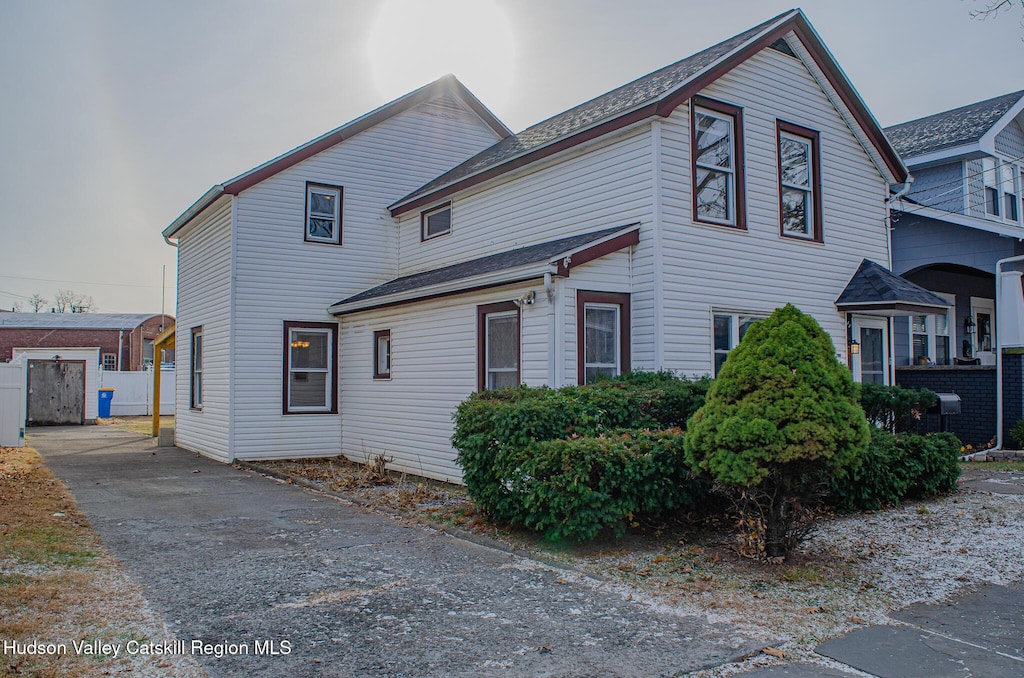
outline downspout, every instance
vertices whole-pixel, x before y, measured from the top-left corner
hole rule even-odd
[[[556,371],[555,358],[557,350],[555,300],[552,277],[551,272],[545,272],[544,277],[544,285],[548,307],[548,328],[549,340],[548,373],[548,387],[557,389],[556,378],[557,380]]]
[[[895,202],[908,194],[914,179],[913,175],[908,174],[907,178],[902,187],[898,192],[887,199],[887,203],[891,203]]]
[[[1004,264],[1024,261],[1024,254],[999,260],[996,264],[995,314],[994,331],[995,336],[996,366],[997,370],[996,379],[997,432],[995,449],[1000,451],[1003,447],[1003,389],[1002,348],[1000,340],[999,324],[1000,320],[1001,280],[1002,268]]]
[[[124,331],[123,329],[118,332],[118,352],[116,370],[121,372],[123,369],[123,335]]]

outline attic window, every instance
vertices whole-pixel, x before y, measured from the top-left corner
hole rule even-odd
[[[333,244],[341,244],[343,192],[343,187],[318,184],[306,183],[306,204],[305,241]]]
[[[425,241],[432,238],[450,233],[451,229],[452,221],[451,203],[447,203],[438,207],[425,211],[421,213],[421,240]]]
[[[784,38],[780,38],[768,46],[793,58],[797,58],[797,56],[789,44]]]

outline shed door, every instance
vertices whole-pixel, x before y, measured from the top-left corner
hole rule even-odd
[[[85,361],[29,360],[27,420],[27,425],[52,425],[85,424]]]

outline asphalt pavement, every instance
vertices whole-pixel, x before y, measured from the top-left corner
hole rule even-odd
[[[175,448],[158,448],[154,440],[109,427],[32,428],[30,443],[69,487],[110,551],[123,563],[150,603],[210,676],[646,676],[673,675],[724,663],[761,647],[729,625],[710,624],[703,618],[679,616],[627,599],[624,593],[550,567],[423,528],[405,526],[327,497]]]

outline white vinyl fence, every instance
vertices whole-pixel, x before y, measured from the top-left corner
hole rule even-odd
[[[140,372],[100,371],[101,388],[115,388],[111,404],[111,416],[121,416],[151,415],[153,411],[153,375],[151,371]],[[167,416],[175,414],[175,372],[173,368],[161,370],[161,415]],[[96,398],[98,394],[92,393],[91,397]]]
[[[11,447],[22,447],[24,443],[26,412],[26,382],[25,365],[20,362],[10,364],[4,363],[0,365],[0,446]]]

